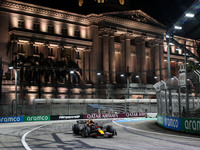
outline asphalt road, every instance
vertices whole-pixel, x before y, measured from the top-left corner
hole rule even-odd
[[[194,150],[200,150],[200,140],[199,136],[195,135],[184,134],[168,130],[161,128],[156,125],[155,120],[126,122],[116,124],[109,120],[105,121],[104,119],[104,124],[111,124],[117,129],[118,135],[111,138],[83,138],[80,136],[76,136],[72,134],[72,126],[76,121],[60,121],[42,122],[22,123],[0,124],[1,133],[0,136],[0,149],[4,149],[6,150],[10,149],[21,150],[27,149],[40,150],[48,150],[52,149],[61,150],[84,150],[88,149],[101,150],[155,150]]]

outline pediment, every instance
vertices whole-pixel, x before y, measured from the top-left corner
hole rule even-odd
[[[102,14],[105,16],[116,17],[122,19],[130,20],[138,22],[140,22],[156,26],[164,28],[166,27],[161,23],[156,20],[142,11],[140,10],[131,10],[133,11],[129,11],[113,12],[106,13]]]

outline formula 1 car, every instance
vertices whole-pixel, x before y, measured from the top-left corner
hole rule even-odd
[[[106,137],[110,137],[110,138],[114,136],[115,135],[117,135],[116,129],[114,129],[114,127],[109,125],[103,126],[93,122],[94,123],[88,123],[88,121],[77,121],[77,123],[72,126],[72,130],[74,134],[79,135],[81,135],[83,137],[100,137],[98,136]]]

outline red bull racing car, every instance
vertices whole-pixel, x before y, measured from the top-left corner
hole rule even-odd
[[[106,126],[100,125],[94,122],[90,119],[91,120],[83,121],[77,121],[77,123],[72,126],[72,130],[74,134],[79,135],[81,135],[83,137],[100,137],[98,136],[106,137],[110,137],[110,138],[117,134],[116,130],[113,126],[107,125]]]

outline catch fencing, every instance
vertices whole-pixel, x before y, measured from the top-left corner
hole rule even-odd
[[[93,114],[100,114],[119,113],[117,114],[124,113],[132,113],[136,112],[147,113],[156,113],[157,111],[157,100],[155,99],[35,99],[32,101],[33,105],[31,105],[17,106],[17,113],[16,115],[23,115],[23,116],[27,115],[31,116],[32,115],[62,115]],[[13,103],[13,106],[8,106],[4,105],[0,108],[5,110],[3,112],[8,113],[2,115],[7,116],[15,115],[15,107]]]
[[[187,80],[184,82],[187,84],[181,84],[182,80],[176,77],[163,81],[162,80],[154,85],[154,88],[157,90],[156,95],[158,103],[158,113],[159,115],[177,117],[194,117],[199,118],[200,116],[200,83],[200,79],[198,74],[194,72],[189,72],[191,73],[187,73]]]

